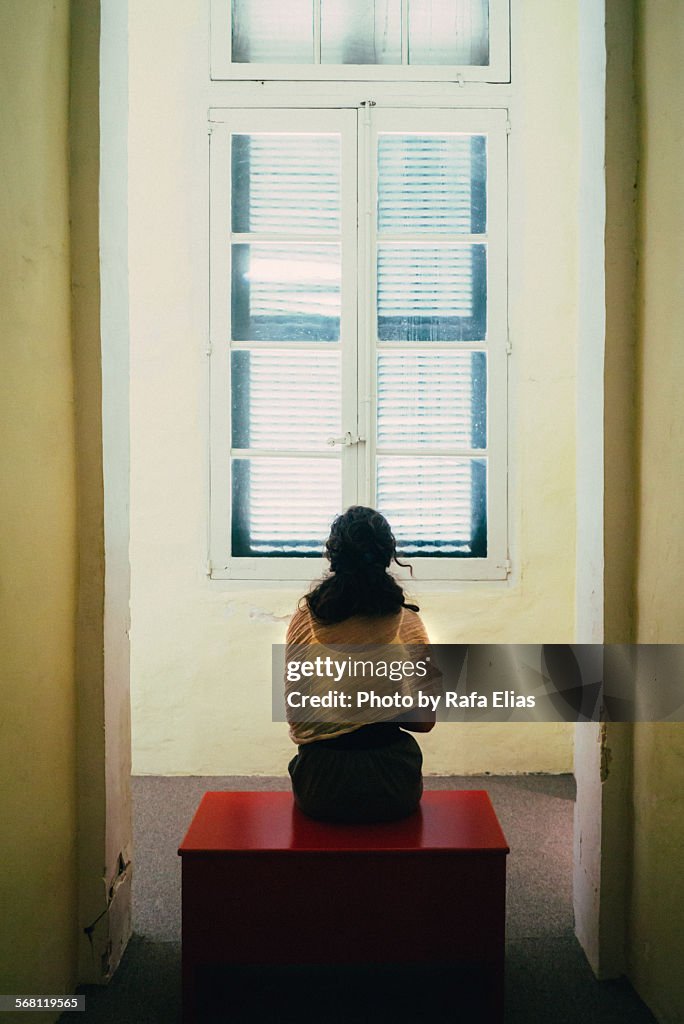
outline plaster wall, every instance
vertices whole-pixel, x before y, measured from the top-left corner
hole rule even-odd
[[[684,980],[681,969],[684,955],[684,885],[681,868],[684,845],[684,799],[681,782],[684,775],[684,729],[680,723],[641,723],[634,727],[634,842],[628,960],[630,978],[636,989],[663,1024],[679,1024],[684,1018]]]
[[[101,364],[99,322],[99,240],[98,236],[99,144],[98,91],[99,7],[88,0],[71,0],[70,165],[72,286],[72,345],[75,375],[77,468],[79,486],[78,533],[79,594],[76,645],[79,901],[79,980],[98,980],[102,950],[96,950],[85,929],[98,919],[106,907],[107,884],[102,869],[102,851],[106,812],[104,777],[105,748],[103,682],[104,531],[102,509]]]
[[[681,186],[681,162],[684,143],[684,71],[677,47],[684,41],[684,7],[675,0],[661,0],[657,3],[640,2],[637,29],[637,77],[639,93],[639,202],[638,225],[639,267],[637,318],[639,335],[638,366],[639,371],[638,412],[640,443],[637,504],[638,518],[638,580],[636,593],[638,640],[645,643],[682,643],[681,585],[684,580],[684,488],[680,487],[684,439],[684,408],[681,398],[684,375],[684,347],[681,342],[684,325],[684,298],[680,271],[684,250],[684,199]]]
[[[134,772],[145,774],[281,774],[293,750],[282,725],[270,722],[270,644],[280,642],[302,588],[242,588],[206,578],[207,524],[207,244],[207,107],[222,104],[209,94],[207,5],[188,0],[138,0],[130,10],[129,235],[131,351],[131,676]],[[513,4],[513,81],[511,160],[511,541],[514,575],[508,584],[472,584],[415,592],[434,642],[566,642],[575,640],[575,410],[578,315],[578,248],[579,158],[577,13],[574,4],[550,5],[540,0],[521,0]],[[427,773],[572,771],[573,728],[569,725],[447,725],[422,739]]]
[[[584,358],[585,378],[578,383],[579,431],[585,442],[584,457],[578,456],[578,487],[589,485],[594,497],[585,506],[587,542],[578,545],[578,584],[585,553],[603,562],[602,592],[590,577],[577,593],[578,611],[578,636],[588,641],[603,638],[609,643],[628,642],[633,638],[633,588],[635,532],[634,482],[635,472],[634,357],[636,332],[634,327],[637,138],[634,99],[634,7],[631,0],[606,0],[605,4],[582,0],[580,47],[584,49],[584,88],[605,71],[605,102],[582,103],[584,189],[605,189],[605,217],[593,219],[594,210],[584,224],[585,233],[596,232],[591,260],[584,263],[581,274],[593,279],[599,315],[605,315],[605,345],[597,343],[596,333],[584,330],[579,355]],[[575,931],[595,973],[604,979],[625,973],[625,933],[632,845],[631,822],[631,725],[627,723],[577,723],[575,746],[576,787],[573,883]],[[592,378],[604,380],[603,404],[588,418],[583,411]],[[592,599],[602,602],[603,634],[594,635],[585,613],[590,608]],[[596,480],[596,437],[604,435],[603,465]],[[582,322],[592,324],[596,318],[585,307]],[[594,527],[603,516],[603,537]],[[611,649],[605,649],[604,658],[611,659]],[[590,470],[582,482],[584,466]]]
[[[637,639],[641,642],[668,644],[684,642],[680,596],[684,585],[684,490],[680,483],[684,456],[684,409],[681,398],[684,381],[684,293],[681,286],[681,267],[684,254],[684,198],[681,187],[681,158],[684,151],[684,68],[680,59],[684,40],[684,8],[676,0],[640,1],[637,6],[637,77],[640,145],[638,225],[639,267],[637,296],[639,399],[638,527],[636,597]],[[674,1024],[684,1019],[684,880],[681,869],[684,846],[684,728],[681,724],[641,723],[634,729],[634,838],[629,955],[631,981],[661,1021]],[[662,670],[667,673],[667,647],[663,647]]]
[[[100,955],[101,973],[106,979],[116,967],[131,933],[132,833],[130,780],[131,766],[129,625],[130,621],[129,511],[129,348],[127,183],[126,162],[128,139],[127,41],[129,28],[128,0],[99,0],[101,23],[99,112],[100,138],[99,217],[100,279],[100,321],[102,372],[102,394],[101,413],[104,539],[103,678],[105,756],[103,765],[106,802],[103,848],[108,913],[93,922],[93,944]]]
[[[635,0],[606,0],[605,32],[606,54],[605,179],[606,199],[605,250],[605,290],[606,324],[604,388],[604,638],[607,643],[628,643],[634,640],[634,590],[636,531],[636,406],[635,393],[636,333],[636,184],[638,160],[637,125],[634,65],[634,22]]]
[[[0,527],[0,561],[3,567],[2,602],[2,714],[0,718],[0,815],[3,837],[0,882],[0,993],[72,993],[76,980],[77,886],[76,882],[75,643],[77,584],[75,426],[70,324],[68,129],[69,93],[69,5],[67,0],[5,0],[0,6],[0,129],[3,147],[3,186],[0,194],[3,246],[0,301],[3,317],[1,386],[0,465],[4,504]],[[34,1016],[23,1012],[4,1016],[6,1020],[27,1021]],[[56,1020],[55,1014],[40,1013],[41,1020]]]
[[[126,129],[126,104],[125,47],[117,47],[112,61],[109,48],[127,25],[127,6],[116,0],[114,17],[108,0],[70,0],[70,201],[72,286],[71,319],[75,385],[78,497],[78,602],[76,648],[79,905],[79,982],[98,983],[108,978],[118,963],[130,930],[130,747],[127,651],[128,592],[127,513],[116,515],[117,504],[127,509],[128,456],[121,424],[116,420],[114,453],[110,436],[103,437],[103,409],[121,408],[127,394],[127,361],[124,373],[116,373],[122,350],[127,351],[127,308],[118,294],[112,300],[111,272],[106,278],[104,303],[100,301],[100,262],[110,270],[116,263],[116,234],[110,233],[99,243],[99,188],[106,203],[117,206],[108,176],[109,153]],[[108,525],[107,598],[105,602],[104,460],[107,468]],[[100,102],[108,130],[100,172]],[[117,73],[124,114],[116,105]],[[101,334],[106,343],[104,389]],[[100,77],[100,36],[104,49],[102,81]],[[112,605],[123,610],[112,618]],[[125,180],[119,185],[125,197]]]

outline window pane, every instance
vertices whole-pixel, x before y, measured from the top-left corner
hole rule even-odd
[[[232,229],[236,232],[338,232],[340,228],[340,136],[335,134],[253,134],[232,136]]]
[[[393,352],[380,354],[378,360],[378,445],[390,447],[445,447],[486,448],[486,354],[481,352],[424,353]]]
[[[384,134],[379,137],[378,160],[378,225],[380,231],[440,232],[477,234],[486,232],[486,138],[481,135],[406,135]]]
[[[237,556],[321,556],[333,517],[341,510],[341,459],[298,459],[265,457],[252,459],[232,459],[232,555]]]
[[[259,243],[232,245],[232,336],[233,340],[278,341],[335,341],[339,339],[340,308],[340,247],[336,245]]]
[[[258,63],[300,63],[311,64],[313,60],[313,0],[289,0],[285,3],[280,0],[232,0],[232,61]]]
[[[486,557],[487,551],[486,498],[486,460],[433,457],[416,458],[383,456],[377,459],[377,506],[391,524],[400,552],[407,556]]]
[[[415,65],[487,65],[489,61],[489,0],[409,0],[409,63]]]
[[[321,62],[347,64],[401,64],[401,0],[321,0]]]
[[[380,341],[401,341],[484,340],[486,333],[486,246],[481,244],[446,247],[413,244],[409,245],[384,244],[378,247],[378,337]]]
[[[294,450],[311,449],[326,450],[328,437],[341,435],[340,380],[340,358],[338,352],[278,352],[238,350],[231,353],[232,423],[232,447],[238,448]]]

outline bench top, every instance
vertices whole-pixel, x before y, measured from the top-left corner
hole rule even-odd
[[[291,792],[206,792],[178,851],[180,855],[280,852],[392,852],[446,851],[467,854],[476,853],[507,854],[509,849],[486,790],[441,790],[424,792],[418,812],[400,821],[368,825],[319,823],[307,817],[295,806]]]

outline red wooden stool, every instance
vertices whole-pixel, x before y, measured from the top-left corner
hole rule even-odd
[[[484,967],[491,976],[481,1020],[503,1020],[506,841],[486,791],[425,791],[418,812],[398,822],[369,825],[333,825],[310,820],[297,809],[289,792],[206,792],[179,850],[182,860],[182,936],[184,1021],[195,1021],[197,968],[206,965],[454,963]]]

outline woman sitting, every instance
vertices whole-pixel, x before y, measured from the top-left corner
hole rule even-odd
[[[344,822],[379,822],[405,817],[417,809],[423,790],[421,749],[409,732],[428,732],[434,727],[434,716],[418,722],[415,713],[384,712],[368,724],[344,722],[340,713],[338,722],[297,720],[299,713],[288,709],[291,739],[298,744],[298,753],[288,765],[296,804],[309,816],[321,820]],[[387,571],[393,561],[398,563],[395,538],[386,519],[372,508],[353,506],[334,520],[325,549],[331,572],[302,598],[287,630],[288,661],[293,651],[305,649],[310,645],[321,645],[328,649],[384,644],[423,645],[429,642],[416,605],[407,604],[401,586]]]

